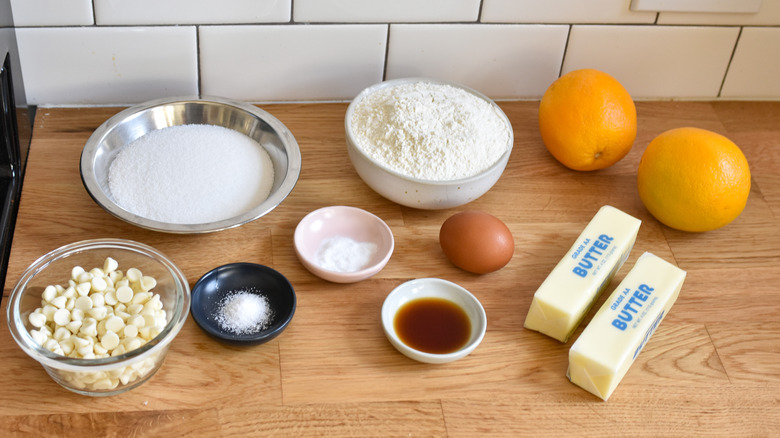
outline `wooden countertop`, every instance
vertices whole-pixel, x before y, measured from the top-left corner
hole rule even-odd
[[[779,436],[780,426],[780,102],[638,102],[639,132],[630,155],[609,169],[590,173],[573,172],[556,163],[543,146],[537,128],[537,102],[500,103],[514,125],[515,148],[504,175],[488,194],[466,206],[444,211],[411,210],[381,198],[359,179],[346,154],[343,126],[346,103],[262,105],[290,128],[300,145],[304,162],[301,177],[291,195],[266,217],[238,228],[208,235],[171,235],[143,230],[115,219],[92,201],[80,182],[80,151],[93,130],[122,108],[58,109],[38,108],[4,294],[0,327],[0,435],[73,436],[453,436]],[[13,342],[7,328],[5,310],[10,292],[23,270],[42,254],[73,241],[101,237],[123,237],[152,245],[172,258],[193,285],[201,275],[221,264],[244,261],[269,265],[287,276],[296,289],[299,307],[289,328],[269,344],[247,348],[227,347],[207,336],[189,317],[160,371],[142,387],[108,399],[79,396],[61,388]],[[644,220],[634,250],[608,291],[612,291],[641,253],[649,250],[689,272],[678,301],[608,402],[604,402],[566,380],[568,345],[522,327],[533,293],[599,207],[608,203]],[[679,232],[660,225],[644,208],[636,191],[636,167],[648,141],[665,130],[682,126],[696,126],[723,133],[742,147],[752,168],[752,189],[746,209],[737,220],[723,229],[701,234]],[[441,277],[468,288],[482,301],[488,316],[488,332],[481,345],[466,359],[443,365],[418,364],[397,352],[384,337],[378,316],[385,296],[401,282],[418,277]],[[328,283],[310,274],[297,260],[292,244],[294,227],[305,214],[320,207],[339,204],[361,207],[383,218],[394,231],[397,249],[385,269],[368,281],[346,285]],[[446,261],[438,244],[438,228],[453,212],[477,208],[501,218],[513,232],[517,247],[512,261],[499,272],[480,276],[463,272]]]

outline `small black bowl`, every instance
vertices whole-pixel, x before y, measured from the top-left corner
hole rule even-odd
[[[234,345],[253,345],[265,343],[277,337],[287,326],[292,319],[296,308],[296,295],[291,284],[281,273],[267,266],[251,263],[232,263],[215,268],[204,275],[197,281],[192,290],[191,313],[197,324],[207,333],[220,341]],[[239,334],[222,328],[217,320],[223,298],[237,291],[246,291],[265,296],[272,311],[271,320],[262,330],[247,334]]]

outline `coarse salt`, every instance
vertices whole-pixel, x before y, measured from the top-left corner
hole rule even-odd
[[[508,149],[511,132],[505,118],[496,107],[489,102],[466,90],[449,85],[420,81],[381,88],[367,96],[356,105],[351,120],[357,146],[379,164],[405,175],[425,180],[447,181],[474,176],[487,169],[498,161]]]
[[[255,140],[239,132],[219,126],[194,124],[168,127],[151,132],[123,147],[111,163],[108,178],[110,194],[116,203],[129,212],[148,219],[174,224],[199,224],[219,221],[242,215],[269,197],[274,178],[273,164],[267,151]]]
[[[358,242],[348,237],[340,236],[334,236],[324,240],[320,245],[317,254],[318,265],[324,269],[336,272],[356,272],[366,267],[373,257],[377,250],[377,245],[372,242]]]
[[[265,328],[270,321],[272,314],[267,297],[252,290],[242,290],[229,293],[219,302],[216,320],[222,329],[237,334],[249,334],[257,332]]]

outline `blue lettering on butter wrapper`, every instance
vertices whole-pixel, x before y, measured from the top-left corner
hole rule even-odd
[[[583,255],[577,266],[573,268],[573,273],[583,278],[587,276],[590,269],[597,265],[599,258],[609,246],[615,238],[602,233],[587,250],[578,248],[575,254],[579,254],[584,251]],[[589,239],[585,241],[589,243]],[[577,258],[574,254],[573,257]]]
[[[632,360],[636,358],[655,331],[660,323],[664,316],[664,311],[662,311],[647,331],[642,341],[639,346],[634,353]]]

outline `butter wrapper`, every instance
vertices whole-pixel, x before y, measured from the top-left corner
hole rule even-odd
[[[602,206],[561,260],[536,291],[524,324],[527,329],[537,331],[563,342],[567,342],[586,314],[628,257],[636,239],[641,224],[640,220],[611,206]]]
[[[606,401],[614,391],[677,299],[687,272],[646,251],[620,284],[605,302],[570,349],[567,375],[571,382]]]

